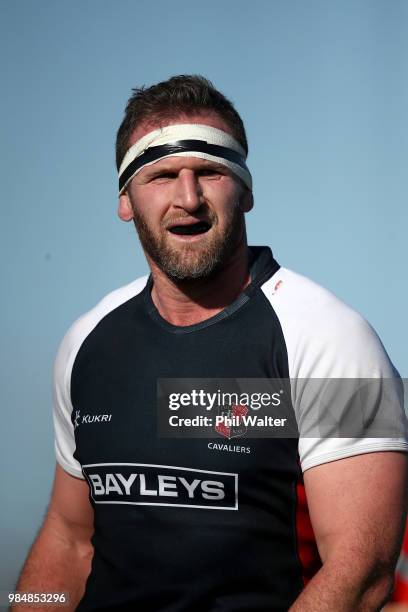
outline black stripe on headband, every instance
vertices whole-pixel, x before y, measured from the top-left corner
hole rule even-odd
[[[239,153],[229,148],[209,143],[199,140],[182,140],[158,146],[152,146],[139,156],[135,158],[123,172],[119,178],[119,192],[127,182],[143,165],[153,162],[162,157],[182,152],[200,152],[223,158],[236,164],[248,171],[244,157]]]

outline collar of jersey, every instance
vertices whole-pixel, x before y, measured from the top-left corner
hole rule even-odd
[[[149,277],[147,283],[142,293],[148,314],[163,328],[171,333],[178,334],[183,334],[195,332],[215,324],[229,317],[247,303],[258,287],[264,283],[281,267],[274,258],[271,249],[266,246],[248,246],[251,282],[239,296],[229,305],[218,313],[198,323],[186,326],[179,326],[171,324],[161,316],[153,302],[151,295],[151,291],[153,284],[152,274]]]

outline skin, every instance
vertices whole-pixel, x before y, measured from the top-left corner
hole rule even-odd
[[[176,254],[186,267],[193,270],[204,257],[212,241],[224,242],[230,225],[233,208],[237,209],[238,222],[231,240],[231,247],[217,273],[209,277],[180,280],[168,277],[144,247],[144,251],[152,273],[154,284],[151,298],[163,318],[175,325],[191,325],[216,314],[232,302],[249,282],[247,255],[247,245],[244,216],[253,206],[252,194],[237,177],[224,166],[194,157],[169,157],[145,168],[133,178],[125,194],[120,197],[118,215],[124,221],[134,221],[138,229],[138,219],[144,219],[157,241],[162,240],[164,247]],[[204,234],[193,236],[181,236],[173,234],[165,228],[181,220],[184,224],[212,220],[212,228]],[[211,113],[187,116],[177,116],[173,123],[202,123],[230,132],[228,127],[221,118]],[[144,124],[133,133],[130,144],[159,126],[155,124]]]
[[[62,608],[50,605],[32,607],[27,605],[21,606],[13,606],[12,609],[23,612],[32,609],[51,612],[62,609],[71,612],[75,609],[84,593],[86,580],[90,572],[93,549],[90,539],[93,533],[93,509],[89,501],[89,490],[86,481],[73,477],[56,464],[55,476],[50,502],[43,525],[30,551],[16,587],[16,591],[36,593],[49,593],[64,592],[69,594],[69,603]]]
[[[169,278],[145,248],[145,252],[153,277],[152,299],[162,317],[174,325],[187,325],[199,322],[217,313],[234,300],[249,282],[245,225],[243,215],[252,208],[252,195],[237,177],[211,163],[191,157],[181,158],[171,157],[144,169],[132,181],[126,193],[120,197],[118,215],[125,222],[134,221],[137,229],[143,219],[155,244],[171,250],[174,260],[193,275],[210,244],[219,243],[228,232],[232,208],[237,208],[239,221],[234,230],[228,255],[214,273],[200,278]],[[304,478],[312,522],[323,565],[291,608],[291,612],[371,612],[380,609],[387,599],[392,585],[393,572],[401,544],[407,502],[406,495],[406,456],[396,452],[376,452],[327,463],[307,470]],[[88,499],[89,491],[86,482],[71,476],[57,465],[51,501],[44,524],[30,552],[17,587],[20,591],[43,592],[69,591],[71,600],[66,610],[74,610],[84,591],[93,552],[90,540],[93,530],[93,511]],[[175,236],[166,229],[173,221],[194,222],[204,219],[213,221],[211,229],[205,234],[191,238]],[[174,123],[198,122],[229,131],[217,115],[176,116]],[[155,124],[144,124],[133,133],[129,146],[145,134],[159,126]]]
[[[394,572],[401,545],[406,516],[407,500],[406,490],[407,474],[407,460],[405,454],[396,452],[373,452],[323,464],[308,470],[303,474],[310,516],[323,566],[310,582],[291,608],[289,612],[370,612],[379,611],[389,598],[393,583]]]

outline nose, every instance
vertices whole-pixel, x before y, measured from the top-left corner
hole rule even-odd
[[[203,201],[203,195],[200,183],[194,171],[189,169],[182,169],[179,174],[175,182],[174,205],[182,208],[189,212],[193,212],[199,208]]]

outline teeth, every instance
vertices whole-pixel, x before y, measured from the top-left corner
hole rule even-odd
[[[186,225],[181,225],[170,228],[170,230],[172,233],[184,235],[192,235],[204,233],[210,229],[210,225],[206,222],[202,221],[194,224]]]

